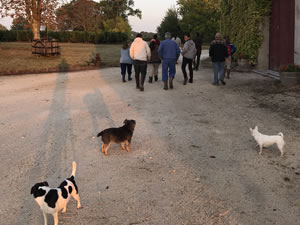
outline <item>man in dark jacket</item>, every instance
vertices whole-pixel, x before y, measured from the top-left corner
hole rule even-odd
[[[194,68],[197,72],[198,71],[200,63],[200,60],[202,48],[202,39],[199,32],[198,33],[197,31],[196,36],[194,40],[194,42],[196,46],[197,51],[194,61]]]
[[[219,80],[224,85],[226,84],[224,80],[224,72],[225,58],[229,57],[228,56],[227,48],[226,47],[226,43],[223,41],[220,33],[217,33],[213,42],[212,40],[209,50],[209,55],[211,58],[213,64],[214,76],[214,82],[211,84],[215,85],[219,85]],[[220,73],[220,77],[219,79],[219,75]]]

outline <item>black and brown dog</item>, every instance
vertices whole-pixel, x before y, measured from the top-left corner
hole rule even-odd
[[[102,131],[97,135],[97,137],[102,136],[102,140],[101,151],[105,153],[105,155],[108,155],[108,150],[110,146],[111,143],[121,143],[122,149],[125,150],[125,143],[126,145],[126,149],[128,153],[130,151],[130,147],[131,139],[133,135],[133,131],[134,131],[136,125],[136,121],[134,120],[129,120],[125,119],[123,123],[125,124],[121,127],[117,128],[109,128]]]

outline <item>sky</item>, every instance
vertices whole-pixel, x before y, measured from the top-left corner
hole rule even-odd
[[[142,12],[142,19],[140,20],[139,18],[135,17],[129,17],[129,22],[132,27],[132,30],[138,32],[144,31],[149,32],[156,32],[156,29],[160,24],[167,10],[171,7],[176,5],[176,0],[135,0],[135,4],[134,9],[139,8]],[[0,23],[9,29],[13,20],[10,18],[0,18]]]
[[[135,0],[135,7],[133,8],[139,8],[142,12],[142,19],[140,20],[139,18],[135,17],[129,17],[129,22],[132,27],[132,30],[138,32],[144,31],[151,32],[156,32],[156,29],[160,24],[167,10],[168,9],[173,6],[176,6],[176,0]]]

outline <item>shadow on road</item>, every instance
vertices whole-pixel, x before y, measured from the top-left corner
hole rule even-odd
[[[24,198],[23,207],[16,216],[16,224],[21,225],[28,224],[32,221],[39,220],[42,222],[42,214],[37,210],[33,213],[29,213],[28,208],[32,208],[37,209],[37,207],[33,207],[34,201],[33,197],[29,195],[31,187],[36,183],[47,180],[52,187],[58,186],[57,182],[57,178],[59,178],[59,182],[71,173],[71,161],[75,160],[73,138],[73,134],[71,110],[68,106],[67,101],[66,91],[69,77],[67,73],[57,73],[56,78],[55,87],[49,111],[48,117],[44,124],[42,133],[39,140],[35,140],[40,143],[40,147],[36,151],[31,170],[29,172],[28,179],[24,186]],[[66,151],[71,148],[70,152]],[[67,175],[65,170],[67,168]],[[72,147],[68,147],[69,144]],[[35,217],[34,219],[29,217]]]

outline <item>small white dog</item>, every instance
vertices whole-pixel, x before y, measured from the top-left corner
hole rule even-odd
[[[58,225],[58,213],[61,209],[64,214],[66,211],[67,205],[69,200],[71,196],[77,201],[77,208],[81,207],[79,194],[78,193],[78,188],[75,181],[76,166],[76,162],[72,162],[72,172],[71,177],[66,179],[62,182],[58,188],[50,188],[47,181],[35,184],[31,189],[31,193],[35,199],[35,200],[40,207],[43,213],[44,219],[44,224],[47,225],[47,214],[52,214],[54,219],[54,225]]]
[[[250,131],[252,136],[253,136],[257,143],[260,148],[260,150],[259,154],[262,154],[262,150],[264,147],[268,147],[274,144],[277,144],[278,149],[280,150],[281,154],[280,156],[283,156],[284,152],[284,147],[285,143],[283,137],[284,139],[284,135],[281,132],[276,135],[268,136],[270,135],[265,135],[259,132],[257,127],[256,125],[254,129],[250,128],[249,129]]]

